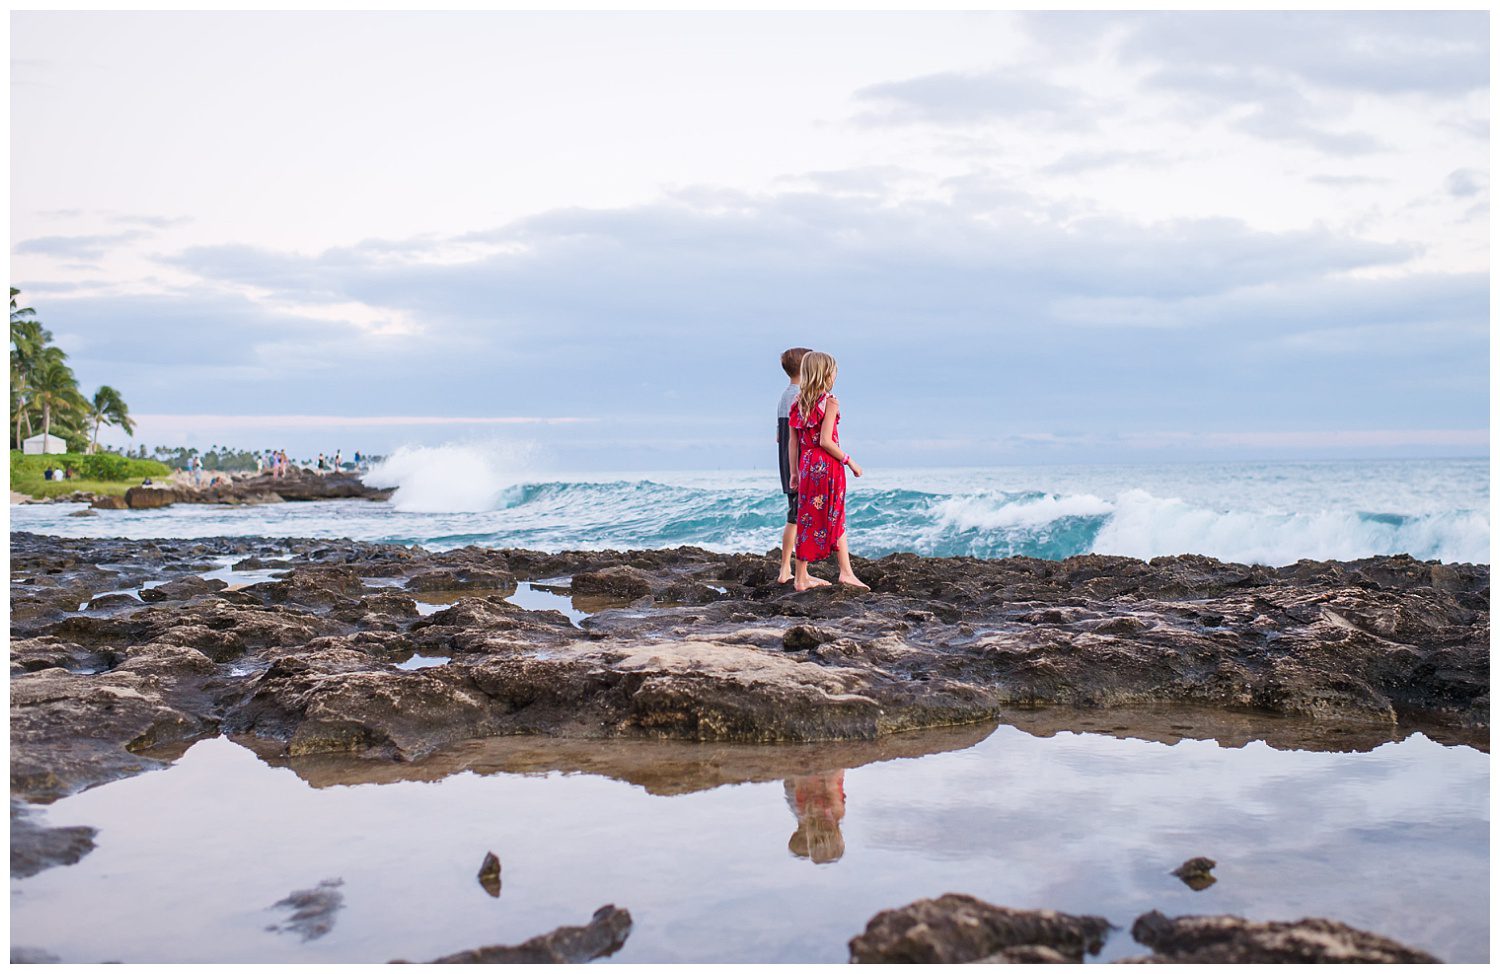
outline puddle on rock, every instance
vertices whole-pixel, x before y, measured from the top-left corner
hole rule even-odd
[[[631,600],[602,596],[585,596],[573,595],[568,587],[570,578],[541,581],[519,581],[514,592],[507,590],[466,590],[410,593],[415,599],[418,612],[424,617],[447,607],[466,597],[482,597],[499,595],[512,604],[527,610],[561,612],[575,628],[581,628],[584,620],[599,612],[629,605]]]
[[[415,654],[408,659],[395,664],[397,668],[405,670],[416,670],[444,665],[452,661],[450,657],[436,656],[431,657]]]
[[[1432,952],[1448,962],[1488,960],[1488,756],[1467,746],[1443,747],[1420,734],[1357,752],[1277,750],[1257,741],[1233,748],[1206,741],[1159,742],[1045,728],[1046,737],[1005,726],[942,729],[865,742],[779,746],[511,738],[469,742],[419,762],[393,762],[326,755],[266,761],[228,738],[198,741],[170,768],[99,786],[37,810],[42,825],[97,827],[97,847],[77,863],[12,882],[11,943],[73,962],[416,962],[487,944],[515,944],[564,924],[580,924],[606,902],[629,909],[636,923],[623,949],[605,962],[846,962],[848,941],[878,911],[952,891],[1008,906],[1104,915],[1116,926],[1097,961],[1143,955],[1127,931],[1136,916],[1155,908],[1169,915],[1230,913],[1261,920],[1327,916]],[[267,932],[278,900],[338,877],[345,902],[328,933],[308,942]],[[1218,883],[1195,893],[1170,872],[1196,855],[1215,859]],[[497,903],[475,878],[489,850],[503,863],[504,888]]]

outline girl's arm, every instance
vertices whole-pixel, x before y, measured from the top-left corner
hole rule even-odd
[[[824,418],[821,424],[819,446],[841,464],[848,455],[834,441],[833,436],[837,421],[839,410],[838,402],[836,398],[830,395],[827,399]]]

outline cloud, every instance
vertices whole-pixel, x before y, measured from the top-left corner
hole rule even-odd
[[[1054,175],[1070,175],[1113,168],[1135,166],[1154,166],[1170,164],[1174,157],[1166,153],[1157,151],[1130,151],[1106,149],[1093,151],[1084,150],[1067,153],[1041,169],[1042,172]]]
[[[118,224],[142,226],[157,229],[163,229],[187,224],[192,222],[192,218],[183,216],[172,217],[144,214],[118,214],[110,217],[110,222]]]
[[[1454,197],[1463,198],[1477,197],[1487,189],[1488,177],[1486,173],[1476,169],[1459,169],[1450,173],[1444,183],[1447,192]]]
[[[1488,18],[1484,11],[1455,12],[1163,12],[1121,16],[1116,22],[1125,30],[1117,52],[1127,62],[1171,65],[1178,69],[1211,69],[1242,78],[1251,74],[1351,92],[1451,96],[1486,89],[1489,83]]]
[[[126,231],[117,234],[61,235],[38,237],[19,242],[14,248],[14,253],[42,255],[79,260],[96,260],[124,245],[134,242],[148,235],[145,231]]]
[[[856,91],[853,97],[867,108],[858,118],[867,125],[927,123],[943,125],[964,125],[999,119],[1025,119],[1070,128],[1091,128],[1098,107],[1093,100],[1077,89],[1061,86],[1017,69],[997,69],[983,72],[945,72],[867,86]]]

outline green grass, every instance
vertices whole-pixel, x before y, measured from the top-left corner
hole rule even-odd
[[[10,482],[12,490],[37,498],[60,496],[80,490],[103,495],[122,495],[131,487],[140,485],[143,478],[164,479],[172,473],[169,467],[157,461],[123,457],[113,453],[79,454],[26,455],[13,449],[10,453]],[[47,481],[43,479],[43,471],[50,466],[56,468],[74,467],[80,478],[72,480]]]

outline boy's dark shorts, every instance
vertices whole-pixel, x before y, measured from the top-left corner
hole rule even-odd
[[[787,524],[793,524],[797,523],[798,504],[798,493],[789,491],[786,495],[788,503]]]

